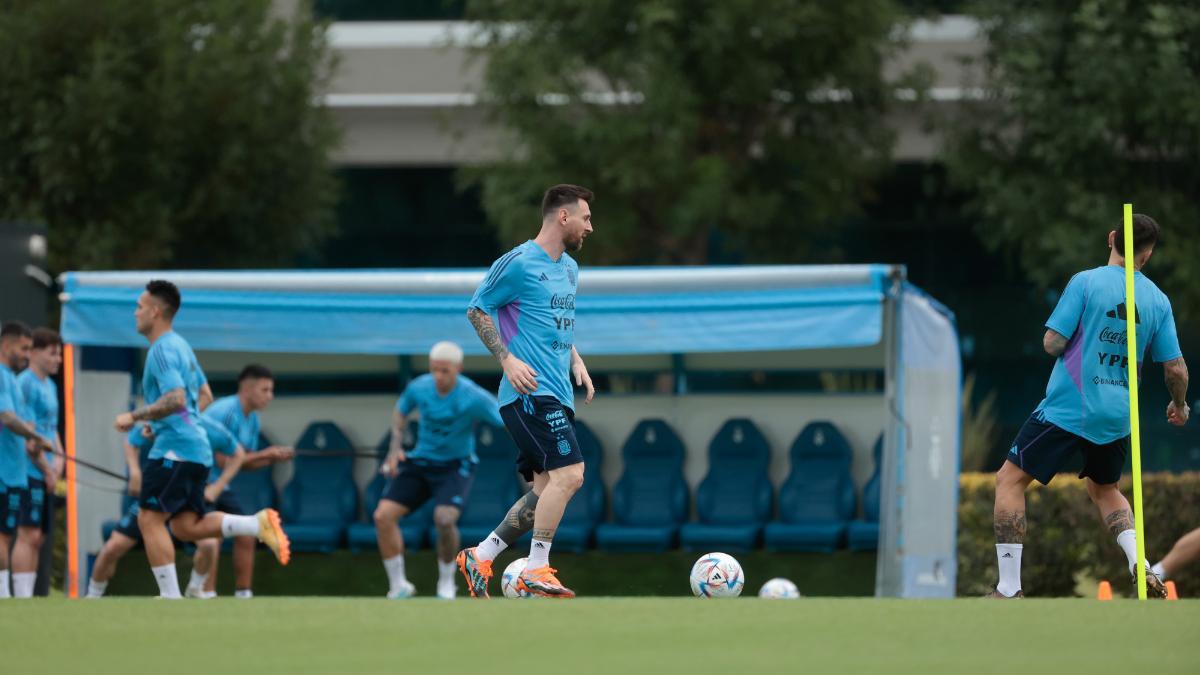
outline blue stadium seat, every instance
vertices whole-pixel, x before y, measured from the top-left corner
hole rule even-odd
[[[475,426],[476,450],[479,460],[469,498],[460,517],[459,528],[463,548],[473,546],[490,533],[506,514],[511,506],[522,493],[523,484],[516,472],[517,449],[505,429],[481,423]],[[431,526],[428,531],[431,545],[436,542],[436,528]]]
[[[356,551],[367,549],[375,549],[377,545],[377,537],[373,519],[373,515],[387,482],[385,477],[377,472],[364,491],[363,500],[363,517],[360,521],[349,524],[347,531],[347,538],[350,549]],[[426,534],[432,519],[432,503],[427,503],[400,521],[400,527],[407,551],[418,550],[426,545]],[[380,463],[385,458],[390,446],[391,434],[389,430],[381,440],[376,450]],[[409,428],[414,434],[405,440],[404,446],[408,449],[414,447],[411,439],[415,438],[416,422],[410,422]]]
[[[689,550],[747,551],[756,547],[764,525],[771,515],[772,489],[768,474],[771,447],[751,419],[729,419],[715,435],[709,446],[709,468],[696,493],[697,522],[685,523],[681,531],[682,546]]]
[[[294,475],[283,491],[280,511],[294,551],[333,551],[342,544],[347,527],[357,516],[358,497],[353,475],[353,445],[334,423],[326,421],[310,423],[296,445],[296,451],[342,453],[329,456],[297,456],[294,462]]]
[[[877,550],[879,535],[880,494],[880,482],[883,439],[882,434],[874,445],[873,454],[875,464],[873,473],[863,488],[863,519],[853,521],[849,524],[847,535],[849,549],[857,551]]]
[[[240,502],[246,512],[251,514],[265,508],[278,508],[278,497],[273,478],[273,466],[267,466],[256,470],[240,471],[230,483],[230,489]],[[258,448],[264,449],[274,444],[266,436],[260,433]]]
[[[768,549],[780,551],[810,551],[829,552],[838,548],[844,540],[848,521],[853,517],[855,509],[854,487],[850,472],[852,451],[848,443],[832,423],[826,422],[812,422],[798,435],[790,450],[790,473],[779,491],[780,520],[766,524],[765,544]]]
[[[682,471],[685,449],[683,443],[666,422],[654,419],[640,421],[622,447],[624,470],[612,493],[614,522],[600,524],[596,531],[597,546],[603,549],[618,551],[662,551],[675,546],[680,525],[687,516],[688,492]]]

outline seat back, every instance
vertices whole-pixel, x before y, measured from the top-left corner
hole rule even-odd
[[[738,418],[728,420],[718,431],[709,445],[709,470],[697,490],[696,499],[697,512],[700,522],[717,525],[765,522],[771,515],[772,490],[768,474],[770,446],[758,428],[750,419]]]
[[[847,441],[831,422],[812,422],[803,429],[791,446],[789,474],[780,490],[780,519],[790,523],[844,521],[853,517],[855,504],[854,488],[850,472],[852,451]]]
[[[284,489],[281,504],[282,516],[286,522],[323,523],[350,523],[357,515],[358,495],[353,476],[354,446],[336,424],[327,421],[310,423],[296,445],[297,451],[331,454],[329,456],[299,455],[294,459],[294,473],[292,479]]]
[[[640,421],[625,442],[622,453],[625,468],[613,491],[613,509],[616,522],[628,526],[655,526],[679,524],[687,517],[687,487],[683,477],[682,467],[685,451],[683,443],[667,423],[658,419]]]
[[[521,494],[521,484],[517,478],[515,461],[517,456],[517,449],[505,429],[481,423],[475,427],[476,453],[479,459],[470,495],[458,522],[464,526],[495,526]]]
[[[598,439],[588,426],[581,421],[575,421],[575,432],[585,464],[584,483],[568,504],[561,521],[563,525],[594,525],[603,520],[605,513],[605,492],[602,479],[603,449]]]
[[[881,434],[873,448],[874,470],[871,476],[863,488],[863,512],[864,520],[871,522],[879,522],[880,504],[881,499],[880,492],[883,441],[883,437]]]
[[[230,482],[229,487],[247,512],[254,513],[265,508],[276,508],[278,504],[278,494],[273,479],[273,466],[268,466],[255,470],[241,470]],[[274,444],[265,433],[260,432],[257,448],[261,450],[269,447]]]

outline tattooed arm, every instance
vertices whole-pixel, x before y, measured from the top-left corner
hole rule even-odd
[[[1189,377],[1187,366],[1183,356],[1163,364],[1166,385],[1173,399],[1168,405],[1167,414],[1168,422],[1179,427],[1185,424],[1190,416],[1190,409],[1186,400]]]
[[[509,352],[489,315],[477,307],[468,308],[467,316],[485,346],[500,362],[506,378],[518,394],[531,394],[538,389],[536,372],[527,364]]]
[[[186,397],[183,388],[178,388],[167,392],[156,401],[150,404],[142,406],[132,411],[130,415],[134,421],[153,420],[159,420],[184,409],[186,405]]]
[[[1047,329],[1043,339],[1044,350],[1050,355],[1057,358],[1063,354],[1068,343],[1068,339],[1052,329]]]

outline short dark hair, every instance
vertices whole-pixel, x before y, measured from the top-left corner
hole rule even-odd
[[[33,341],[32,348],[36,350],[45,349],[55,345],[62,345],[61,337],[57,331],[44,327],[40,327],[32,332],[32,339]]]
[[[0,328],[0,339],[7,340],[15,338],[31,337],[31,330],[24,322],[13,320],[4,323]]]
[[[266,366],[259,364],[248,364],[242,370],[239,375],[237,380],[239,385],[245,380],[250,379],[269,379],[274,380],[273,374]]]
[[[169,319],[173,318],[181,306],[181,295],[176,285],[171,282],[166,280],[156,279],[147,283],[145,290],[152,296],[158,299],[166,305],[165,315]]]
[[[1142,214],[1134,214],[1132,226],[1135,255],[1152,247],[1157,243],[1161,229],[1158,223],[1152,217]],[[1115,228],[1116,234],[1114,238],[1113,245],[1118,254],[1124,256],[1124,223]]]
[[[545,192],[542,202],[542,213],[543,218],[564,206],[575,206],[578,200],[591,201],[594,196],[592,191],[580,186],[568,184],[560,184],[551,187]]]

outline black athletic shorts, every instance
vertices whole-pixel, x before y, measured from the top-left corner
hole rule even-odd
[[[382,498],[401,504],[413,512],[432,498],[437,506],[453,506],[462,509],[466,502],[474,479],[476,464],[469,459],[445,462],[413,458],[399,464],[397,473],[385,486]]]
[[[1119,481],[1129,450],[1129,436],[1104,444],[1096,444],[1045,421],[1041,413],[1035,411],[1023,425],[1010,449],[1007,459],[1043,484],[1048,484],[1076,452],[1082,454],[1085,463],[1079,474],[1080,479],[1086,477],[1099,484],[1111,484]]]
[[[140,509],[137,501],[132,501],[114,529],[114,531],[137,541],[142,540],[142,535],[138,521],[138,516]]]
[[[232,515],[247,515],[245,509],[236,494],[231,489],[224,489],[220,494],[215,502],[206,503],[207,512],[220,512]]]
[[[191,511],[199,515],[206,514],[204,491],[210,471],[208,467],[198,463],[166,459],[150,459],[143,470],[143,480],[139,505],[141,509],[166,513],[172,516],[182,511]]]
[[[35,527],[44,532],[48,530],[49,508],[49,497],[46,492],[46,486],[40,477],[36,479],[31,477],[29,487],[23,491],[17,523],[21,527]]]
[[[4,488],[0,493],[0,534],[11,535],[17,530],[20,507],[22,500],[21,489],[17,488],[0,486]]]
[[[532,481],[534,473],[542,473],[584,462],[575,433],[574,424],[574,411],[562,405],[554,396],[540,396],[522,395],[517,400],[501,408],[500,413],[507,429],[519,450],[517,461],[518,470],[526,481]]]

